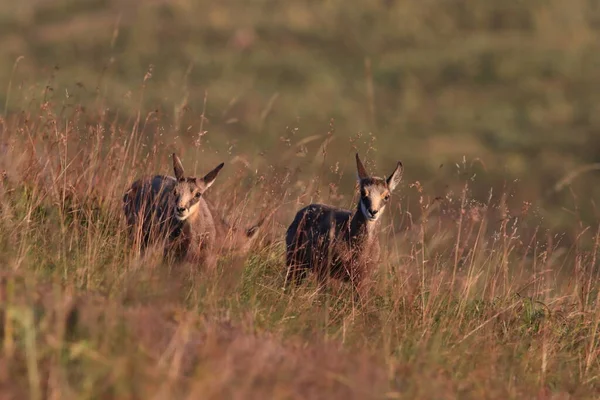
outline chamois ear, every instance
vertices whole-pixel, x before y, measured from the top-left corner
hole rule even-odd
[[[205,185],[205,189],[208,189],[214,182],[218,174],[223,167],[225,163],[221,163],[215,168],[204,176],[202,179]]]
[[[368,173],[367,173],[365,168],[360,159],[358,153],[356,153],[356,159],[357,171],[358,179],[360,180],[368,178]]]
[[[403,172],[403,166],[402,164],[399,160],[395,169],[391,175],[386,179],[387,184],[390,191],[393,191],[397,185],[398,185],[402,178]]]
[[[184,170],[181,161],[178,156],[174,153],[172,154],[174,174],[177,180],[180,181],[184,179]]]

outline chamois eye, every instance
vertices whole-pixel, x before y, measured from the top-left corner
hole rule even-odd
[[[390,197],[390,196],[388,193],[386,196],[385,194],[384,201],[387,201],[385,202],[389,201]]]
[[[201,193],[199,192],[198,191],[195,195],[196,198],[200,198],[201,197]]]
[[[367,191],[364,189],[362,189],[361,192],[361,196],[363,197],[367,197],[368,195]]]

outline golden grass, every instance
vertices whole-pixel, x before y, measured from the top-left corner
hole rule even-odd
[[[491,196],[486,204],[472,200],[470,174],[459,175],[464,184],[464,192],[435,199],[417,182],[405,182],[386,213],[382,230],[385,260],[374,274],[374,286],[365,304],[355,304],[344,285],[317,294],[311,281],[287,295],[282,289],[285,272],[282,246],[283,232],[299,206],[317,200],[351,207],[353,187],[341,186],[344,160],[331,158],[327,151],[331,134],[285,143],[256,162],[255,156],[215,154],[204,144],[183,151],[160,134],[160,123],[150,124],[152,116],[121,122],[109,119],[105,113],[79,107],[58,115],[52,103],[45,103],[29,114],[15,114],[2,121],[0,133],[0,237],[2,350],[0,360],[0,384],[5,398],[207,398],[439,399],[444,398],[595,398],[599,395],[598,324],[598,231],[582,226],[572,247],[564,247],[560,237],[531,222],[529,205],[525,203],[518,218],[507,214],[506,196]],[[120,202],[127,185],[142,173],[170,173],[167,155],[174,149],[180,150],[185,164],[198,172],[221,160],[227,166],[207,195],[228,217],[251,221],[265,208],[279,207],[263,235],[265,240],[245,259],[222,258],[217,273],[207,273],[199,266],[163,265],[159,250],[140,257],[127,240]],[[404,192],[417,192],[417,209],[408,208]],[[303,146],[312,140],[322,143],[318,152],[310,154]],[[310,170],[311,180],[297,176],[294,167]]]
[[[358,132],[377,134],[376,159],[382,167],[402,157],[410,180],[418,180],[436,197],[461,189],[453,167],[462,157],[483,159],[486,168],[475,168],[478,178],[470,186],[478,200],[485,199],[487,189],[508,186],[510,208],[534,199],[547,225],[560,230],[572,241],[576,222],[595,223],[599,213],[591,200],[600,197],[597,171],[588,168],[598,162],[597,133],[600,128],[597,66],[600,62],[600,7],[587,0],[504,1],[466,0],[416,2],[393,0],[348,3],[340,0],[313,2],[302,0],[275,2],[265,0],[217,2],[208,0],[149,1],[137,0],[26,0],[0,4],[0,107],[14,113],[24,110],[37,113],[31,106],[50,98],[68,109],[77,104],[107,109],[112,118],[135,119],[139,110],[158,110],[148,119],[147,133],[158,124],[164,139],[179,146],[192,146],[198,140],[223,153],[251,156],[252,169],[264,169],[275,160],[256,157],[257,153],[275,154],[281,140],[296,143],[309,136],[335,130],[336,142],[327,153],[346,173],[345,186],[352,182],[348,139]],[[153,71],[141,99],[136,89],[150,65]],[[303,180],[314,171],[303,167]],[[567,186],[555,184],[570,176]],[[13,71],[14,61],[22,56],[17,69]],[[308,154],[314,154],[314,146],[308,146]]]

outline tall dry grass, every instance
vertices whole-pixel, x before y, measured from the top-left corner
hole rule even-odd
[[[328,156],[334,132],[281,142],[280,147],[265,155],[216,154],[200,141],[195,147],[185,147],[154,112],[126,121],[100,107],[77,105],[65,107],[46,101],[24,113],[7,115],[0,123],[0,255],[2,278],[0,283],[2,342],[0,376],[3,398],[59,399],[80,398],[315,398],[332,399],[499,398],[596,398],[599,394],[597,257],[600,231],[582,225],[575,246],[563,247],[559,235],[550,234],[530,216],[534,207],[526,203],[518,216],[508,214],[506,203],[510,193],[490,196],[488,202],[473,201],[468,173],[461,192],[440,198],[426,192],[421,182],[404,182],[403,191],[417,194],[415,203],[407,202],[401,188],[386,213],[381,231],[386,258],[373,276],[375,284],[365,304],[355,304],[344,285],[319,294],[311,281],[290,294],[284,293],[283,231],[299,206],[315,200],[351,207],[354,203],[353,187],[341,186],[340,160]],[[162,263],[159,250],[140,256],[127,239],[120,203],[127,185],[142,174],[170,173],[167,154],[178,150],[187,168],[198,174],[216,162],[225,161],[227,166],[207,195],[227,219],[252,222],[261,211],[278,208],[258,244],[246,259],[222,258],[217,272],[185,271]],[[372,160],[377,157],[363,137],[352,142]],[[310,143],[319,145],[315,153],[307,150]],[[298,170],[308,170],[313,178],[307,179]],[[457,167],[467,169],[467,159]]]

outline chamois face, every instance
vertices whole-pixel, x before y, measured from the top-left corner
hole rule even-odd
[[[366,171],[357,153],[356,155],[357,171],[360,190],[360,209],[366,219],[371,222],[376,221],[381,215],[390,198],[391,193],[401,180],[403,170],[402,163],[398,162],[396,167],[392,174],[386,179],[374,177],[370,177]]]
[[[184,171],[181,162],[177,156],[173,153],[173,164],[175,176],[177,181],[172,193],[175,210],[175,216],[179,221],[183,221],[196,213],[198,209],[200,199],[204,193],[214,182],[219,172],[225,164],[223,162],[202,178],[185,178]]]

